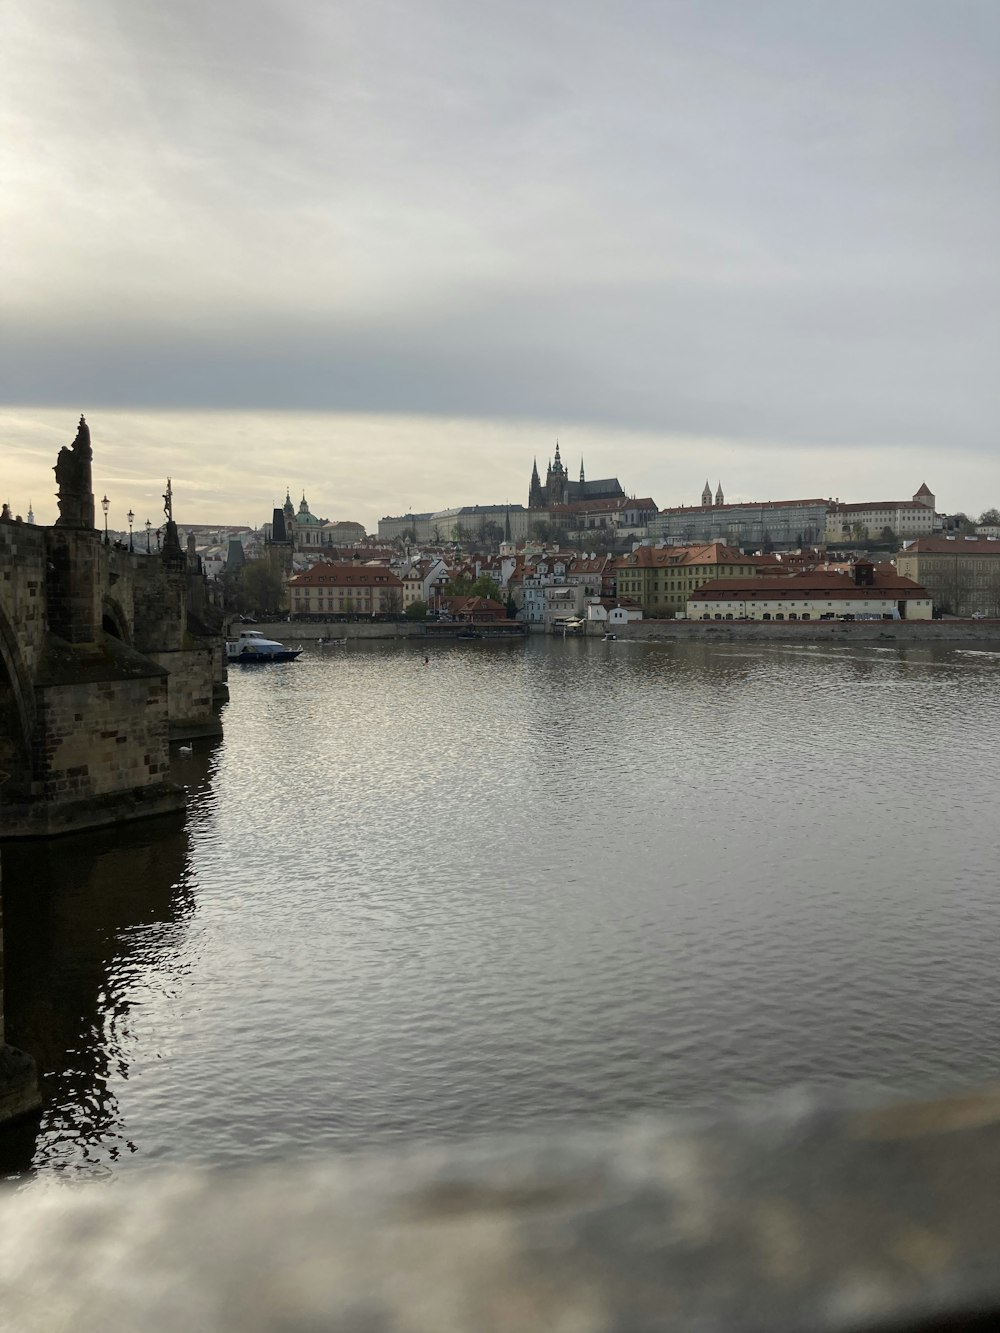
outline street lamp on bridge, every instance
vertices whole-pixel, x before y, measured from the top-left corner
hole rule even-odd
[[[104,515],[104,544],[109,546],[108,525],[108,513],[110,502],[106,494],[101,500],[101,504]]]
[[[145,529],[147,541],[147,554],[151,554],[151,541],[150,537],[151,529],[151,522],[148,518],[145,522]]]
[[[134,512],[130,509],[127,514],[127,519],[129,527],[129,550],[131,553],[134,549],[133,542],[133,532]]]

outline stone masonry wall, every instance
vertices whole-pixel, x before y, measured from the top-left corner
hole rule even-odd
[[[221,734],[221,723],[214,709],[214,702],[218,660],[221,652],[208,641],[196,648],[167,652],[150,652],[147,656],[169,672],[168,707],[168,736],[175,740],[194,735]]]
[[[727,622],[692,620],[645,620],[616,627],[614,631],[619,639],[671,642],[690,640],[785,642],[830,642],[846,644],[868,641],[895,641],[900,644],[947,644],[965,642],[994,643],[1000,640],[1000,621],[889,621]],[[607,628],[602,624],[588,627],[588,633],[601,637]]]
[[[224,647],[197,572],[171,566],[158,556],[107,545],[101,533],[87,526],[39,527],[0,519],[0,836],[41,836],[179,807],[184,793],[167,780],[170,730],[177,736],[217,734],[221,728],[216,704],[225,697]],[[189,623],[188,601],[198,602],[204,614]]]
[[[163,782],[169,766],[167,743],[167,678],[157,676],[150,678],[115,680],[47,686],[40,690],[40,712],[35,755],[36,795],[48,801],[61,802],[88,799]]]
[[[158,557],[134,557],[133,575],[134,591],[134,648],[148,655],[179,651],[185,647],[186,617],[185,605],[187,583],[186,574],[171,572]]]
[[[28,677],[32,678],[43,650],[46,632],[46,549],[43,531],[23,524],[0,522],[0,582],[2,586],[2,603],[4,614],[16,636],[21,658]]]
[[[54,527],[44,530],[47,562],[46,591],[48,628],[57,636],[72,644],[89,644],[95,642],[101,623],[102,589],[106,581],[104,570],[107,558],[101,539],[96,532]]]

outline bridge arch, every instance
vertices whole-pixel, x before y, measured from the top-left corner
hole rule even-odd
[[[27,796],[31,780],[31,745],[36,715],[34,686],[24,661],[15,632],[5,612],[0,608],[0,798],[19,800]]]
[[[107,633],[132,647],[133,641],[131,627],[129,620],[121,604],[117,599],[105,594],[102,600],[102,629]]]

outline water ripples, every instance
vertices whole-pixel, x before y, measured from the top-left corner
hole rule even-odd
[[[193,795],[186,827],[92,864],[87,875],[99,894],[113,870],[134,880],[132,903],[109,910],[106,938],[79,966],[80,1009],[93,1017],[82,1077],[52,1049],[47,1083],[55,1102],[35,1148],[35,1169],[111,1170],[164,1160],[230,1163],[539,1124],[597,1122],[627,1111],[705,1107],[799,1081],[828,1086],[858,1080],[910,1091],[996,1073],[994,970],[1000,927],[994,869],[1000,688],[993,658],[936,649],[722,648],[534,641],[433,646],[369,645],[306,655],[286,667],[234,674],[222,744],[176,764]]]

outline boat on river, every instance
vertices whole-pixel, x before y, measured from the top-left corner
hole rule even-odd
[[[295,660],[302,652],[302,648],[289,649],[280,642],[266,638],[260,631],[243,629],[237,639],[226,641],[227,661],[243,665],[258,664],[268,662],[283,662]]]

